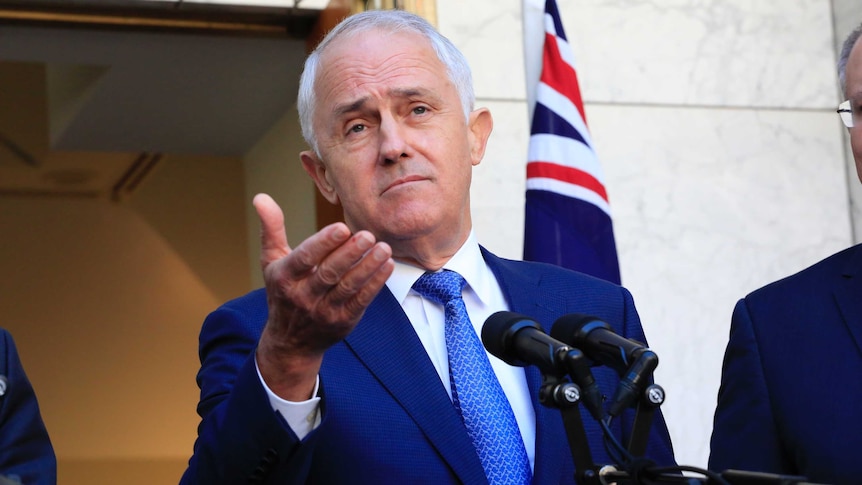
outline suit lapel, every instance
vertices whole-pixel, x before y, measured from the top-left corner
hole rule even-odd
[[[550,331],[551,324],[561,315],[567,312],[567,297],[561,295],[540,290],[541,280],[540,275],[533,271],[525,271],[524,266],[518,266],[516,262],[499,258],[482,248],[482,254],[498,281],[506,299],[510,306],[511,311],[521,313],[538,321],[542,324],[546,332]]]
[[[345,340],[346,344],[412,418],[463,483],[485,483],[487,479],[466,430],[421,342],[400,305],[386,287],[366,310],[365,316]]]
[[[860,352],[862,352],[862,273],[862,244],[855,247],[846,267],[842,268],[842,274],[833,292],[837,306]]]

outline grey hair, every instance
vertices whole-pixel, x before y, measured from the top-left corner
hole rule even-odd
[[[321,57],[326,48],[338,38],[344,38],[373,30],[380,30],[391,33],[406,32],[419,34],[428,40],[440,61],[446,66],[448,76],[456,87],[466,118],[473,109],[475,101],[471,71],[465,57],[454,45],[451,41],[439,33],[433,26],[420,16],[400,10],[369,10],[346,18],[330,31],[307,58],[299,83],[297,103],[302,134],[309,147],[319,156],[317,140],[313,125],[313,116],[316,99],[314,86],[317,74],[321,67]]]
[[[840,85],[842,92],[845,96],[847,95],[846,76],[846,68],[850,54],[853,48],[862,34],[862,24],[861,24],[851,32],[844,42],[840,53],[837,65]]]

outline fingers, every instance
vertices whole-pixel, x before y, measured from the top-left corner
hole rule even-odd
[[[350,235],[350,231],[344,223],[335,223],[325,227],[299,244],[293,251],[290,258],[285,261],[285,270],[288,276],[294,278],[299,278],[313,272],[320,272],[320,267],[329,257],[339,260],[324,267],[324,273],[330,273],[326,270],[334,264],[336,274],[329,277],[334,278],[341,274],[340,266],[352,264],[348,261],[340,261],[340,259],[353,257],[354,261],[366,250],[357,249],[355,241],[359,240],[362,245],[367,236]],[[348,244],[353,250],[348,252],[342,251],[338,253],[341,247]],[[366,246],[370,247],[373,243],[373,236],[372,243]]]
[[[378,293],[394,270],[394,262],[391,257],[392,253],[391,248],[385,243],[380,242],[375,245],[358,264],[353,267],[330,292],[330,298],[333,304],[344,306],[346,313],[354,315],[361,315]]]
[[[385,243],[375,241],[373,236],[366,231],[360,231],[321,264],[315,274],[314,283],[316,291],[323,292],[328,304],[339,306],[349,303],[357,304],[363,308],[368,305],[380,289],[394,268],[394,264],[391,260],[391,248]],[[356,308],[350,308],[347,313],[356,313]]]
[[[270,317],[274,333],[284,336],[300,347],[320,349],[345,336],[361,317],[367,307],[379,292],[394,269],[391,249],[388,244],[377,241],[369,231],[360,231],[352,235],[346,224],[340,222],[332,224],[322,229],[291,249],[286,238],[283,212],[270,196],[258,193],[253,202],[261,222],[261,264],[270,307]]]
[[[320,259],[314,277],[310,283],[315,290],[324,291],[337,284],[346,273],[363,258],[376,242],[372,234],[366,231],[360,231],[342,243],[337,247],[332,249],[331,253]],[[332,242],[336,242],[335,238],[341,234],[337,233],[332,235]],[[314,249],[321,249],[320,245]]]
[[[257,212],[261,225],[260,240],[261,238],[261,249],[260,258],[261,266],[264,271],[269,264],[285,256],[290,253],[290,249],[288,245],[284,223],[284,216],[282,210],[272,198],[266,194],[257,194],[253,200],[253,205]]]
[[[305,270],[305,285],[311,295],[315,295],[314,299],[326,305],[340,306],[355,298],[364,309],[382,287],[394,267],[391,257],[392,253],[388,244],[376,241],[373,235],[367,231],[360,231],[350,237],[346,227],[330,226],[298,246],[291,255],[287,264],[289,273],[298,279]],[[351,308],[347,313],[356,314],[356,308]]]
[[[361,231],[351,236],[345,224],[338,223],[327,227],[301,243],[288,256],[271,269],[280,271],[280,276],[270,275],[282,279],[283,287],[289,287],[294,304],[306,309],[313,318],[323,322],[355,323],[383,286],[393,270],[392,251],[388,244],[376,241],[369,231]]]
[[[350,236],[350,232],[344,223],[333,223],[310,237],[294,250],[289,247],[286,235],[283,212],[276,202],[267,194],[258,194],[253,198],[253,203],[261,223],[261,265],[264,270],[272,263],[277,261],[289,254],[294,253],[290,259],[285,262],[285,269],[291,277],[299,277],[316,268],[324,258],[343,244]],[[374,242],[373,236],[366,232],[354,238],[358,241],[358,254],[355,250],[347,255],[357,257],[369,249]],[[330,277],[334,284],[334,279],[340,272],[337,267],[333,269],[337,270]]]

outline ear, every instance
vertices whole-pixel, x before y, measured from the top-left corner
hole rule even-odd
[[[338,196],[328,177],[327,169],[324,163],[314,152],[309,150],[300,153],[301,161],[304,169],[313,180],[321,193],[326,200],[333,204],[338,204]]]
[[[471,148],[471,159],[473,167],[478,165],[483,159],[488,139],[493,127],[493,120],[490,111],[486,108],[480,108],[471,112],[468,119],[468,135]]]

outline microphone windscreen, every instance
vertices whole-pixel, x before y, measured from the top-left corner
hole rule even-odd
[[[578,313],[570,313],[562,316],[556,320],[551,329],[550,335],[554,338],[573,346],[577,347],[579,340],[585,336],[580,332],[583,327],[593,322],[602,322],[599,318],[589,315]]]
[[[513,336],[521,329],[527,327],[541,329],[539,324],[525,316],[514,312],[504,311],[498,311],[487,318],[482,328],[481,339],[488,352],[511,365],[522,366],[526,365],[520,359],[513,343]]]

